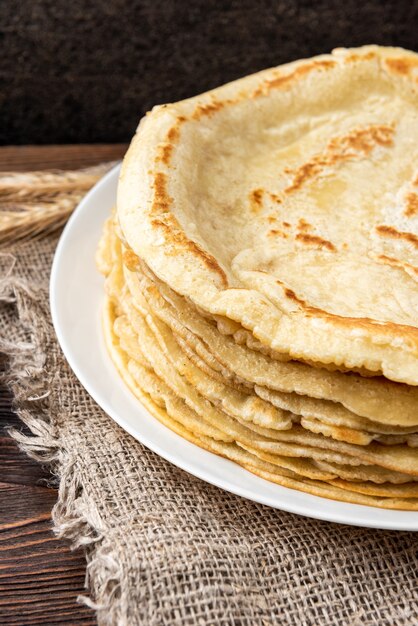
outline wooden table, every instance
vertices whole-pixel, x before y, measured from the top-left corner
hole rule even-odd
[[[56,500],[56,490],[51,485],[51,475],[47,470],[21,452],[7,433],[7,427],[12,426],[25,430],[11,410],[11,399],[5,388],[0,388],[0,624],[23,626],[29,625],[62,624],[95,625],[96,621],[92,611],[76,601],[77,595],[84,593],[85,563],[82,551],[71,552],[67,541],[57,539],[52,533],[51,510]],[[109,160],[121,158],[126,150],[126,144],[109,145],[49,146],[9,147],[0,148],[0,171],[28,170],[54,168],[78,168]]]

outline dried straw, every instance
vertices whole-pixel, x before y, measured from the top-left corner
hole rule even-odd
[[[63,226],[74,209],[89,189],[110,169],[114,166],[116,162],[108,162],[103,164],[74,171],[62,171],[58,170],[15,173],[0,172],[0,248],[7,247],[21,241],[38,238],[49,234]]]

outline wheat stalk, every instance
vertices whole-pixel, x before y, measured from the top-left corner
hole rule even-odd
[[[110,168],[114,166],[115,162],[108,162],[97,166],[71,171],[41,171],[18,173],[0,172],[0,249],[12,245],[19,241],[38,238],[50,234],[63,226],[74,209],[86,193]]]

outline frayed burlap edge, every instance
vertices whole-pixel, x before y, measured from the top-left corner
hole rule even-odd
[[[8,432],[27,455],[49,468],[58,483],[58,498],[52,511],[53,531],[56,536],[70,541],[71,549],[83,548],[87,562],[85,584],[90,596],[80,596],[76,599],[97,611],[100,623],[121,623],[120,618],[123,613],[122,606],[126,599],[121,592],[120,569],[112,556],[112,547],[104,535],[96,505],[83,491],[83,484],[74,454],[67,449],[54,420],[52,389],[54,379],[58,374],[59,360],[56,349],[48,351],[48,343],[55,334],[51,326],[49,310],[45,310],[45,303],[49,301],[45,291],[47,286],[33,289],[22,279],[11,276],[15,260],[12,255],[8,254],[10,265],[5,277],[0,281],[0,306],[14,306],[15,318],[13,322],[21,332],[21,337],[16,340],[0,337],[0,353],[7,357],[6,371],[0,376],[0,381],[10,389],[13,395],[13,410],[31,433],[27,435],[14,428],[9,428]],[[60,406],[60,421],[66,418]]]
[[[179,626],[200,624],[249,626],[273,624],[364,624],[370,626],[398,623],[412,626],[416,613],[416,546],[410,534],[341,527],[291,515],[228,495],[183,474],[131,440],[90,398],[72,373],[58,345],[50,319],[47,277],[56,242],[56,237],[16,246],[12,254],[0,253],[0,339],[0,351],[9,356],[9,368],[4,377],[14,396],[15,410],[32,434],[12,433],[22,448],[32,457],[49,466],[59,481],[58,501],[53,511],[54,532],[85,551],[87,562],[86,585],[90,596],[78,599],[96,610],[99,625],[128,626],[139,624]]]

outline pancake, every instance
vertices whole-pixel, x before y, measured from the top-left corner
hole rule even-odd
[[[220,404],[225,412],[261,434],[272,435],[259,427],[281,430],[290,429],[294,423],[298,422],[306,429],[329,436],[338,440],[359,445],[366,445],[376,440],[387,445],[394,445],[413,442],[414,435],[403,434],[389,435],[382,435],[344,426],[340,426],[330,423],[325,423],[308,413],[306,418],[291,412],[283,410],[268,402],[262,402],[259,397],[232,388],[215,379],[205,375],[183,351],[168,327],[153,315],[144,298],[138,298],[141,310],[159,347],[179,374],[203,396],[214,404]],[[140,343],[143,336],[143,331],[136,311],[132,309],[132,305],[129,298],[129,305],[125,303],[125,310],[128,309],[128,316],[133,326],[138,332],[138,336],[133,338],[134,344],[130,351],[134,358],[136,348],[135,339]],[[125,321],[125,332],[132,332],[132,327]]]
[[[294,393],[288,394],[276,392],[257,386],[253,387],[258,395],[281,410],[281,417],[278,422],[267,403],[261,412],[261,404],[254,404],[254,398],[246,399],[244,395],[249,393],[249,386],[238,385],[239,391],[225,388],[225,369],[221,370],[218,377],[209,367],[201,371],[202,363],[197,355],[192,352],[180,338],[175,337],[183,352],[179,351],[172,338],[176,336],[166,324],[161,322],[154,314],[159,309],[156,300],[147,300],[148,288],[141,291],[137,282],[131,272],[121,269],[121,247],[118,239],[112,236],[112,229],[106,227],[104,237],[108,237],[108,247],[113,247],[112,257],[114,264],[107,282],[107,291],[118,297],[126,278],[128,291],[131,286],[132,302],[148,320],[159,338],[160,345],[181,375],[188,377],[191,384],[198,384],[200,392],[211,400],[215,399],[216,392],[225,406],[229,405],[229,413],[235,416],[239,396],[241,405],[247,405],[247,420],[250,415],[249,406],[258,407],[258,412],[254,411],[252,416],[258,425],[276,428],[289,428],[291,424],[290,420],[294,422],[303,420],[303,424],[307,429],[322,433],[342,441],[364,445],[375,439],[388,444],[408,442],[411,446],[412,437],[404,437],[409,433],[414,431],[414,427],[392,427],[373,422],[353,414],[334,402],[328,402],[307,398]],[[287,425],[283,425],[283,412],[287,412]],[[214,330],[205,319],[206,330]],[[394,389],[407,387],[391,383]],[[170,342],[171,350],[167,348],[166,342]],[[198,323],[198,328],[202,326],[201,318]],[[345,377],[337,374],[337,378],[344,379]],[[129,314],[135,318],[135,311]],[[203,373],[212,375],[202,377]],[[370,389],[366,389],[366,393],[370,393]],[[235,397],[235,401],[230,400]],[[268,418],[266,412],[270,414]]]
[[[104,335],[107,349],[123,381],[155,418],[186,440],[226,458],[262,478],[282,486],[341,501],[393,509],[418,510],[418,175],[414,165],[418,152],[418,55],[401,49],[369,46],[353,50],[344,50],[270,69],[182,102],[155,107],[141,123],[121,169],[116,209],[107,221],[97,251],[97,266],[105,277]]]
[[[183,339],[192,345],[199,355],[212,367],[217,367],[224,377],[245,385],[247,383],[279,392],[290,393],[339,403],[353,413],[384,424],[397,426],[414,427],[418,425],[418,389],[389,381],[382,377],[368,379],[355,374],[349,376],[337,371],[333,372],[314,367],[295,361],[281,362],[236,343],[231,337],[219,334],[213,325],[184,300],[177,295],[160,281],[155,284],[138,269],[134,272],[125,269],[125,277],[134,300],[141,295],[147,299],[154,312],[177,333],[182,334]],[[203,341],[197,343],[196,337]]]
[[[155,107],[141,122],[124,161],[118,187],[117,214],[124,241],[164,283],[212,316],[224,316],[242,325],[260,342],[286,357],[351,369],[360,368],[409,385],[418,385],[418,335],[416,311],[418,306],[418,215],[416,209],[418,176],[415,165],[418,153],[416,54],[401,49],[367,46],[352,50],[338,49],[332,53],[267,70],[181,102]]]
[[[224,412],[221,407],[216,407],[201,395],[196,388],[177,372],[161,349],[145,318],[128,306],[130,299],[125,293],[120,308],[131,315],[130,320],[135,331],[139,333],[140,340],[133,350],[134,354],[141,353],[147,360],[155,373],[169,388],[174,395],[179,398],[200,417],[200,424],[214,430],[218,435],[210,435],[225,441],[234,441],[248,449],[253,449],[286,456],[310,458],[340,463],[377,465],[390,470],[407,474],[413,477],[418,476],[418,456],[414,450],[404,445],[383,446],[379,444],[371,444],[367,446],[354,445],[334,440],[320,434],[315,434],[300,426],[295,425],[289,430],[281,431],[252,425],[237,415],[235,420]],[[119,327],[115,325],[116,332]]]
[[[397,490],[396,495],[382,496],[362,492],[362,484],[351,491],[343,480],[339,486],[334,474],[319,469],[315,470],[315,464],[298,459],[285,461],[283,468],[279,464],[281,457],[275,456],[275,463],[270,463],[231,443],[225,442],[200,433],[202,426],[201,420],[158,379],[146,365],[140,365],[130,359],[120,346],[119,340],[114,331],[114,324],[118,316],[118,307],[108,298],[103,311],[103,323],[105,340],[110,355],[121,375],[131,390],[158,420],[185,439],[205,449],[233,460],[257,475],[283,486],[297,489],[314,495],[349,502],[392,509],[418,510],[418,499],[413,496],[414,487],[407,482],[400,497]],[[321,477],[324,481],[306,478],[300,471]],[[373,487],[367,484],[364,489],[373,491]],[[393,484],[388,490],[391,495],[394,491]]]

